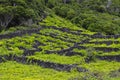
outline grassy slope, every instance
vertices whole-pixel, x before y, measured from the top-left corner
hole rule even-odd
[[[11,54],[15,54],[19,56],[23,54],[24,50],[22,50],[18,47],[22,47],[26,49],[31,50],[42,49],[42,51],[39,51],[35,52],[35,54],[31,56],[24,56],[30,59],[34,59],[46,61],[63,64],[78,64],[79,67],[82,67],[87,69],[90,71],[86,72],[80,73],[74,69],[70,72],[61,71],[57,71],[53,69],[49,69],[43,68],[39,66],[35,65],[30,65],[20,64],[16,62],[12,61],[3,63],[0,63],[0,79],[3,80],[17,80],[15,79],[24,80],[65,80],[72,79],[74,80],[76,77],[78,80],[82,80],[86,78],[88,79],[86,80],[97,80],[101,79],[106,80],[119,80],[120,77],[119,72],[120,63],[115,61],[110,62],[108,61],[104,61],[96,59],[95,62],[93,61],[89,63],[87,63],[86,64],[85,59],[88,55],[89,57],[88,53],[92,54],[93,53],[97,54],[98,56],[98,51],[94,51],[94,49],[89,51],[86,49],[82,49],[80,52],[85,55],[82,56],[78,55],[71,56],[67,56],[64,54],[67,54],[63,52],[62,55],[57,54],[57,52],[53,52],[52,54],[47,54],[46,50],[47,51],[57,51],[65,49],[69,49],[68,48],[73,46],[75,42],[81,42],[81,41],[89,38],[88,36],[84,36],[83,34],[90,35],[96,34],[93,32],[91,32],[78,27],[75,25],[66,20],[54,15],[48,17],[40,23],[40,25],[44,25],[42,30],[39,31],[39,33],[35,33],[30,35],[25,35],[21,37],[15,37],[10,39],[6,39],[0,40],[0,55],[4,55],[7,54],[7,55]],[[66,28],[71,30],[69,31],[77,32],[75,31],[80,30],[83,31],[79,33],[82,35],[78,35],[71,33],[66,32],[52,28],[52,26],[56,26],[56,28]],[[35,47],[34,49],[33,44],[35,44],[35,40],[36,40],[43,44],[42,45],[38,45],[36,49]],[[82,46],[89,46],[94,47],[92,46],[97,46],[101,47],[101,46],[93,44],[93,45],[86,44],[82,44]],[[111,47],[119,48],[119,47],[117,43],[116,46],[112,46],[112,45],[116,45],[112,43]],[[79,52],[79,49],[74,48],[73,52]],[[91,39],[91,41],[93,41],[97,40],[98,41],[103,39]],[[104,56],[105,52],[101,52],[103,53],[99,54]],[[46,29],[44,26],[48,26]],[[102,46],[106,47],[108,46],[104,45]],[[111,76],[112,74],[112,78]]]
[[[12,80],[62,80],[60,79],[65,80],[76,75],[78,75],[78,73],[72,72],[71,73],[67,72],[61,72],[50,69],[46,69],[35,65],[25,65],[21,64],[11,61],[9,62],[1,63],[0,66],[1,66],[0,69],[0,80],[9,80],[7,79]]]

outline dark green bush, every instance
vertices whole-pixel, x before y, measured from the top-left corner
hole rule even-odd
[[[16,26],[20,25],[24,23],[28,23],[26,22],[31,19],[32,21],[30,22],[35,22],[37,19],[41,17],[41,15],[45,12],[43,11],[44,9],[43,1],[41,0],[34,0],[36,1],[32,0],[2,0],[1,2],[0,0],[1,5],[0,3],[0,24],[1,22],[0,26],[0,30],[5,29],[12,26]]]
[[[72,9],[70,9],[67,13],[67,19],[73,19],[71,18],[75,17],[75,11]]]
[[[62,7],[55,7],[54,9],[56,14],[60,16],[65,18],[66,16],[67,18],[67,14],[69,10],[70,9],[65,6],[60,6]]]

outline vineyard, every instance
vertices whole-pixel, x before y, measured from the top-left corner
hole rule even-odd
[[[76,26],[68,21],[66,21],[63,19],[56,16],[48,16],[48,17],[43,20],[43,21],[39,23],[39,27],[11,32],[4,34],[0,34],[0,80],[119,80],[120,76],[120,45],[120,35],[106,35],[99,33],[95,32],[91,32]]]

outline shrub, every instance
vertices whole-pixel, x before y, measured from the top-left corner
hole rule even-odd
[[[67,19],[71,19],[75,17],[75,11],[72,9],[70,9],[67,13]]]
[[[54,9],[56,14],[60,16],[65,18],[66,16],[67,18],[67,13],[69,10],[70,9],[65,6],[61,6],[63,7],[55,7]]]
[[[96,53],[94,48],[90,48],[90,46],[87,50],[86,48],[86,53],[87,51],[85,58],[86,62],[95,61],[96,59]]]

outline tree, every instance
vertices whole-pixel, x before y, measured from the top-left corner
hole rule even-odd
[[[13,17],[12,11],[12,7],[8,6],[6,7],[0,7],[0,30],[5,29],[7,28],[8,24],[12,21]]]

